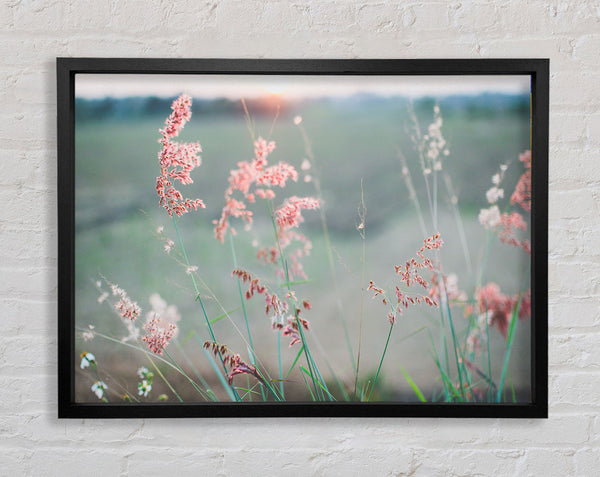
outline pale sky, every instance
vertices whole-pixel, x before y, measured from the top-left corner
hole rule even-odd
[[[184,92],[195,98],[212,98],[223,97],[233,100],[242,98],[250,99],[272,94],[278,94],[285,98],[295,100],[304,98],[327,97],[343,97],[361,93],[369,93],[385,96],[405,96],[414,98],[424,96],[443,97],[449,95],[473,95],[485,92],[516,94],[530,94],[530,79],[529,75],[425,76],[313,76],[235,75],[170,75],[76,74],[76,97],[91,98],[145,96],[170,97],[176,96]]]

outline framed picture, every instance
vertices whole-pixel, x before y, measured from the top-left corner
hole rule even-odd
[[[547,417],[547,301],[548,113],[549,61],[544,59],[424,60],[270,60],[58,58],[57,63],[58,96],[59,338],[59,417],[233,417],[238,416]]]

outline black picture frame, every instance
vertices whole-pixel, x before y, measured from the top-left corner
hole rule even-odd
[[[58,418],[151,418],[228,417],[415,417],[492,418],[548,418],[548,328],[547,309],[548,287],[548,134],[549,112],[549,59],[485,59],[325,60],[182,59],[95,58],[57,58],[58,207]],[[75,336],[75,280],[75,75],[84,73],[107,74],[164,74],[361,75],[531,75],[532,156],[534,165],[532,174],[531,279],[532,300],[531,325],[531,404],[487,404],[433,403],[411,404],[379,403],[257,403],[129,404],[86,404],[74,402]]]

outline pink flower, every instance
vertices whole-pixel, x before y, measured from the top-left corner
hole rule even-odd
[[[302,121],[303,120],[302,116],[297,115],[299,116],[295,116],[293,121],[295,125],[299,125]]]
[[[511,204],[518,204],[527,212],[531,211],[531,151],[527,149],[524,153],[520,154],[519,160],[524,164],[526,171],[520,178],[514,191],[511,197]]]
[[[229,367],[230,371],[228,375],[228,379],[230,386],[233,382],[233,378],[239,374],[244,374],[251,375],[264,384],[263,378],[257,370],[255,366],[245,363],[238,354],[231,354],[225,345],[208,341],[204,343],[204,348],[212,350],[215,356],[219,355],[222,357],[224,365]]]
[[[406,262],[404,267],[400,266],[395,266],[396,273],[400,275],[402,281],[406,283],[406,286],[410,286],[412,282],[416,282],[424,288],[427,289],[429,286],[428,282],[419,274],[419,270],[426,269],[433,271],[433,264],[430,259],[425,258],[423,254],[424,250],[431,250],[438,249],[442,246],[443,242],[440,238],[440,234],[437,233],[432,236],[424,240],[424,245],[415,253],[420,260],[420,261],[415,258],[412,258]]]
[[[284,188],[288,178],[294,181],[298,180],[298,174],[294,167],[284,162],[279,162],[279,164],[266,168],[262,174],[258,175],[257,179],[257,183],[263,185],[278,186]]]
[[[156,191],[159,197],[159,205],[166,209],[170,216],[176,215],[180,216],[193,209],[204,208],[204,203],[199,199],[184,199],[182,195],[173,185],[174,180],[187,184],[194,183],[189,174],[194,168],[200,166],[200,156],[201,148],[199,143],[179,143],[171,140],[177,136],[186,123],[191,117],[191,98],[183,94],[172,103],[173,113],[165,120],[165,128],[159,130],[162,136],[159,142],[163,146],[159,156],[159,160],[161,171],[161,175],[157,177]]]
[[[238,169],[230,170],[229,185],[225,193],[225,204],[219,221],[215,221],[215,237],[222,242],[229,227],[229,217],[242,217],[248,224],[252,223],[250,211],[245,211],[247,205],[241,200],[237,200],[232,197],[235,191],[240,191],[244,199],[251,203],[255,202],[255,197],[266,199],[274,199],[275,193],[270,187],[284,187],[289,179],[297,182],[298,174],[294,167],[284,161],[269,167],[267,159],[275,148],[275,141],[266,141],[260,136],[254,143],[254,157],[251,162],[245,161],[238,162]],[[255,190],[251,191],[252,186],[256,186]]]
[[[146,335],[142,337],[142,341],[146,343],[151,351],[156,354],[162,355],[163,351],[175,334],[177,327],[174,323],[170,323],[165,326],[161,323],[161,319],[157,314],[153,314],[153,317],[148,319],[144,325]]]
[[[492,282],[479,289],[476,293],[476,299],[480,313],[487,313],[488,319],[490,326],[495,326],[506,339],[513,310],[516,307],[519,300],[519,295],[511,296],[502,294],[498,285]],[[521,299],[521,305],[518,313],[519,319],[523,320],[529,317],[531,312],[531,294],[529,289]]]
[[[146,314],[146,320],[148,321],[154,318],[158,319],[157,325],[161,328],[167,329],[171,323],[175,325],[181,320],[181,316],[176,305],[170,305],[157,293],[152,293],[149,298],[149,302],[152,307],[152,311]],[[175,329],[173,337],[177,336],[178,329]]]
[[[454,304],[451,302],[463,302],[467,300],[467,294],[458,287],[458,277],[455,273],[440,277],[438,274],[434,273],[431,280],[432,285],[429,291],[429,297],[433,300],[439,302],[440,298],[445,300],[446,296],[450,302],[449,305]],[[440,279],[442,284],[442,291],[440,294]]]
[[[167,119],[165,123],[165,128],[160,131],[163,136],[172,137],[178,136],[180,130],[184,127],[185,123],[189,121],[191,117],[191,106],[192,102],[190,97],[186,94],[181,94],[172,104],[172,109],[173,111]]]
[[[516,237],[516,229],[527,230],[527,225],[520,214],[516,212],[510,214],[506,213],[502,214],[500,221],[501,228],[497,231],[500,242],[523,248],[527,253],[531,253],[530,242],[527,240],[518,240]]]
[[[240,217],[248,223],[252,224],[252,212],[247,210],[246,209],[246,204],[230,197],[226,197],[226,203],[222,211],[220,219],[212,222],[215,224],[214,232],[217,239],[222,243],[224,242],[224,238],[229,226],[228,217]]]
[[[287,325],[283,329],[283,335],[291,338],[289,345],[289,348],[296,344],[302,342],[301,336],[299,332],[298,323],[299,321],[303,328],[307,330],[309,329],[309,322],[299,317],[295,318],[290,315],[287,319]]]
[[[141,309],[136,302],[132,301],[124,290],[116,285],[111,284],[111,290],[113,295],[119,297],[119,301],[114,304],[115,308],[124,319],[128,319],[134,321],[141,314]]]
[[[398,286],[395,287],[396,302],[396,306],[387,316],[391,324],[395,324],[396,316],[402,315],[402,307],[407,308],[410,306],[418,304],[426,304],[432,307],[437,307],[438,303],[433,296],[435,296],[435,292],[428,289],[429,285],[427,281],[418,273],[422,269],[434,270],[433,264],[430,259],[426,258],[423,253],[427,250],[438,250],[443,244],[439,232],[424,240],[424,244],[416,253],[417,258],[412,258],[406,262],[405,266],[395,266],[395,271],[401,278],[408,288],[416,283],[428,290],[429,295],[408,295],[402,292]],[[367,289],[374,292],[373,298],[383,295],[382,303],[387,306],[389,302],[383,289],[376,287],[371,280]]]
[[[286,200],[282,206],[275,212],[275,218],[278,225],[281,229],[285,229],[293,227],[298,227],[301,222],[303,222],[303,218],[301,214],[301,209],[317,209],[319,206],[319,202],[317,199],[306,197],[301,198],[296,196],[292,196]]]

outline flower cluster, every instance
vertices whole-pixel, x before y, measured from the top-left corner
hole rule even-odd
[[[291,316],[286,317],[289,307],[288,303],[282,300],[275,294],[269,293],[266,287],[260,283],[260,279],[253,277],[247,270],[234,269],[231,276],[235,276],[244,283],[248,283],[249,287],[244,294],[247,300],[251,299],[255,293],[264,296],[266,305],[265,310],[266,315],[271,317],[273,329],[283,330],[283,335],[292,337],[291,346],[301,341],[298,331],[298,321],[307,331],[309,328],[309,321],[300,317],[301,309],[294,306],[295,312],[295,317]],[[305,310],[310,310],[312,307],[308,300],[303,300],[302,305]],[[288,298],[296,301],[295,293],[293,291],[288,293]]]
[[[312,243],[305,235],[293,229],[298,227],[305,220],[302,216],[302,210],[316,209],[320,207],[320,203],[317,199],[309,197],[301,197],[293,196],[289,198],[276,210],[274,215],[277,226],[277,232],[280,246],[282,250],[287,248],[294,241],[302,245],[288,253],[288,258],[290,262],[289,273],[291,279],[294,275],[307,279],[305,274],[300,260],[305,256],[309,255],[312,248]],[[261,253],[266,254],[263,250],[256,255],[260,258]],[[272,253],[269,258],[273,257]]]
[[[147,333],[140,339],[146,343],[151,351],[156,354],[162,355],[164,349],[169,343],[176,333],[177,327],[175,324],[171,323],[165,325],[161,323],[161,317],[154,313],[153,314],[152,318],[149,318],[144,325],[144,329]]]
[[[531,151],[527,149],[524,153],[520,154],[519,160],[523,163],[526,169],[525,173],[521,176],[511,197],[511,204],[517,204],[527,212],[531,211]]]
[[[115,303],[115,307],[119,313],[124,319],[128,319],[134,321],[140,314],[142,310],[137,303],[131,300],[125,291],[117,285],[113,284],[110,285],[113,296],[118,296],[119,300]]]
[[[431,296],[436,294],[429,289],[429,283],[420,275],[421,271],[425,269],[434,272],[433,262],[424,256],[424,252],[428,250],[438,250],[443,244],[439,232],[430,237],[425,239],[422,247],[416,252],[416,256],[407,261],[404,266],[395,266],[395,271],[400,277],[401,281],[405,283],[407,288],[416,283],[428,291],[428,295],[408,295],[402,292],[399,286],[395,286],[396,305],[387,316],[391,324],[395,323],[397,316],[402,315],[402,307],[407,308],[412,305],[421,304],[426,304],[433,307],[438,307],[438,302]],[[371,280],[367,289],[374,292],[373,298],[382,295],[382,301],[384,305],[388,305],[389,301],[383,289],[376,287]]]
[[[459,288],[458,283],[458,277],[456,274],[452,273],[446,276],[441,275],[434,273],[431,280],[431,287],[429,290],[429,297],[435,302],[445,301],[447,297],[450,305],[457,302],[465,302],[467,299],[467,293]]]
[[[87,352],[83,352],[80,356],[82,360],[81,359],[80,369],[84,369],[90,366],[90,365],[94,365],[96,364],[95,360],[95,356],[91,353]]]
[[[416,256],[407,261],[404,266],[396,266],[394,267],[397,274],[401,277],[401,281],[405,283],[407,287],[416,282],[424,288],[428,290],[429,284],[420,274],[420,270],[427,269],[432,271],[434,270],[432,261],[423,255],[424,251],[429,250],[438,250],[443,244],[439,233],[437,233],[432,236],[424,239],[424,245],[416,252]]]
[[[261,284],[258,278],[254,278],[250,273],[244,270],[234,269],[231,275],[237,277],[245,283],[249,283],[249,287],[245,294],[247,300],[253,297],[255,293],[263,295],[265,299],[265,312],[267,316],[272,316],[272,325],[274,329],[276,328],[278,323],[281,323],[285,314],[288,310],[288,304],[280,299],[276,294],[269,293],[266,287]]]
[[[229,185],[225,193],[225,204],[219,220],[212,221],[215,225],[214,232],[217,239],[222,243],[229,226],[229,217],[241,218],[249,224],[252,224],[252,212],[248,210],[245,202],[232,198],[235,191],[239,191],[249,203],[254,203],[257,197],[270,200],[276,196],[271,187],[285,187],[288,180],[297,181],[298,173],[293,166],[285,162],[280,162],[276,165],[268,166],[267,158],[272,153],[276,146],[274,141],[267,141],[260,136],[254,143],[254,158],[250,161],[244,161],[238,162],[238,169],[230,170]],[[254,186],[254,190],[250,190]]]
[[[105,392],[108,388],[106,384],[102,381],[96,381],[91,387],[92,392],[94,392],[98,398],[98,399],[102,399],[104,396]]]
[[[518,240],[516,233],[517,229],[526,230],[527,226],[521,214],[517,212],[505,213],[500,213],[499,207],[495,204],[499,199],[504,198],[504,190],[498,187],[503,179],[507,166],[503,164],[500,168],[500,173],[495,174],[492,178],[493,187],[488,190],[486,194],[486,198],[491,205],[488,209],[481,209],[479,215],[479,221],[484,228],[492,230],[497,234],[501,242],[507,244],[523,249],[528,253],[532,252],[529,240]],[[529,150],[520,155],[520,161],[526,166],[526,172],[521,176],[517,185],[510,199],[511,204],[518,204],[528,213],[531,209],[531,154]]]
[[[305,330],[309,331],[309,323],[307,320],[303,319],[298,316],[295,318],[289,315],[287,319],[287,323],[285,326],[281,325],[280,326],[283,330],[283,335],[291,338],[289,345],[289,347],[293,347],[296,343],[301,343],[302,341],[299,331],[298,323],[300,323]]]
[[[436,103],[434,107],[434,121],[428,126],[427,133],[421,139],[416,117],[413,117],[417,131],[417,137],[413,137],[413,141],[420,154],[422,170],[424,175],[428,176],[434,171],[438,171],[442,170],[442,156],[449,156],[449,151],[441,130],[443,122],[439,107]]]
[[[315,209],[319,208],[319,200],[309,197],[302,197],[293,196],[285,200],[283,204],[275,213],[276,223],[281,231],[285,231],[288,229],[299,226],[304,220],[301,213],[302,209]]]
[[[158,142],[163,146],[158,156],[161,170],[161,175],[157,177],[156,188],[160,201],[160,205],[167,210],[170,216],[176,215],[181,216],[192,209],[205,208],[204,203],[199,199],[184,199],[182,194],[172,185],[175,179],[183,184],[194,183],[189,174],[192,170],[200,165],[201,161],[199,155],[201,148],[200,143],[180,143],[173,140],[191,117],[191,108],[192,100],[188,95],[182,94],[172,104],[172,112],[166,120],[164,128],[159,130],[161,137]]]
[[[146,314],[146,320],[149,321],[155,318],[159,327],[167,330],[171,324],[175,325],[180,321],[181,316],[176,305],[170,305],[157,293],[152,293],[149,298],[149,302],[152,307],[152,310]],[[178,331],[176,327],[173,337],[176,337]]]
[[[518,313],[519,319],[525,319],[529,317],[531,313],[531,294],[529,289],[520,299],[519,295],[513,296],[502,294],[500,288],[496,283],[491,282],[477,290],[476,297],[478,312],[484,314],[485,318],[490,326],[495,326],[506,339],[513,311],[521,298],[521,304]]]
[[[138,384],[138,395],[145,397],[147,397],[152,389],[152,382],[154,374],[147,369],[147,368],[142,366],[137,370],[137,374],[141,381]]]
[[[230,368],[228,376],[229,385],[233,383],[233,378],[239,374],[245,374],[254,376],[259,381],[264,383],[264,380],[258,372],[255,366],[245,363],[238,354],[230,354],[226,345],[216,343],[207,340],[204,344],[204,349],[211,349],[215,356],[220,354],[223,360],[224,365]]]

